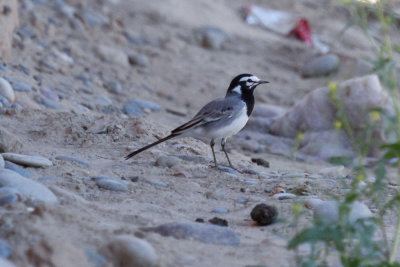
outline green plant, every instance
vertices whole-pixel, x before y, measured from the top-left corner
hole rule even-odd
[[[344,108],[337,94],[337,86],[334,82],[329,84],[331,101],[335,104],[337,111],[334,127],[338,130],[345,131],[351,142],[358,159],[354,167],[354,177],[349,186],[350,190],[346,194],[342,200],[338,200],[339,212],[338,220],[331,222],[327,222],[323,220],[315,220],[311,226],[296,231],[295,236],[290,240],[288,247],[297,251],[300,245],[307,244],[311,247],[308,255],[295,254],[298,266],[327,266],[327,257],[333,250],[338,256],[343,266],[400,266],[400,264],[395,261],[399,244],[400,230],[400,195],[398,190],[388,189],[387,168],[394,168],[400,186],[400,122],[399,89],[397,83],[395,53],[400,53],[400,48],[392,43],[389,32],[398,18],[390,11],[390,1],[379,0],[373,5],[347,0],[343,0],[351,15],[352,20],[347,27],[356,25],[361,28],[372,44],[374,57],[372,61],[374,66],[374,72],[378,74],[383,85],[387,90],[392,99],[394,114],[390,114],[383,110],[371,110],[367,122],[362,125],[362,129],[356,132],[352,129]],[[373,133],[378,130],[384,118],[386,123],[386,135],[391,137],[393,142],[378,147],[384,154],[373,169],[376,179],[368,179],[368,174],[371,170],[365,167],[365,159],[372,148],[377,146]],[[373,218],[360,218],[355,221],[351,221],[351,206],[358,201],[365,201],[376,207],[377,213]],[[389,241],[384,222],[384,218],[390,214],[398,216],[395,234],[392,242]],[[381,26],[381,35],[378,41],[371,35],[368,22],[371,17],[375,18]],[[295,215],[295,226],[299,220],[300,213],[298,211]],[[388,166],[388,162],[393,162],[392,166]],[[389,190],[392,195],[388,194]]]

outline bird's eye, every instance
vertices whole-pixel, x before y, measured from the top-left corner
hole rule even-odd
[[[252,82],[252,80],[250,79],[248,79],[247,82]]]

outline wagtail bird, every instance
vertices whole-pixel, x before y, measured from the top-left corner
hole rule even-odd
[[[227,91],[225,98],[215,100],[208,103],[188,122],[171,131],[171,134],[153,143],[143,147],[131,153],[125,157],[126,160],[156,145],[175,137],[192,137],[211,140],[210,144],[213,155],[215,167],[218,167],[214,150],[215,140],[221,139],[221,146],[231,168],[235,169],[232,164],[225,149],[226,140],[240,131],[246,124],[253,110],[255,101],[253,93],[255,88],[261,84],[268,83],[251,74],[240,74],[232,80]]]

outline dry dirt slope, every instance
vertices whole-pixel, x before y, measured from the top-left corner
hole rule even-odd
[[[24,145],[20,153],[41,155],[53,160],[53,166],[45,168],[27,168],[32,179],[49,187],[58,198],[59,204],[38,203],[25,198],[1,208],[0,236],[14,249],[9,258],[17,266],[103,266],[102,249],[115,235],[128,234],[144,238],[153,246],[161,266],[243,266],[247,265],[294,266],[293,255],[286,248],[286,240],[294,233],[289,223],[282,222],[266,227],[255,227],[249,217],[252,207],[261,202],[276,205],[281,218],[290,221],[292,200],[276,200],[270,195],[277,185],[293,191],[305,189],[308,194],[326,198],[326,191],[339,194],[341,184],[330,178],[310,179],[307,174],[316,173],[327,165],[321,162],[306,163],[294,162],[283,157],[266,154],[256,155],[270,161],[269,170],[251,163],[249,153],[232,148],[232,159],[239,168],[251,170],[244,174],[217,171],[209,167],[212,157],[207,144],[191,139],[174,140],[159,146],[126,163],[123,158],[129,151],[166,134],[172,128],[187,120],[209,100],[224,95],[229,80],[238,73],[251,72],[272,82],[269,86],[256,92],[257,102],[289,106],[305,93],[330,81],[348,79],[357,57],[369,51],[361,34],[355,30],[337,39],[338,34],[347,18],[343,9],[327,1],[280,1],[275,3],[253,2],[262,6],[290,11],[308,18],[316,32],[333,37],[332,49],[341,56],[342,65],[337,75],[304,80],[299,74],[299,67],[313,51],[300,42],[243,23],[239,13],[243,1],[202,1],[191,2],[174,0],[160,1],[64,1],[21,1],[20,24],[14,37],[13,57],[0,73],[14,84],[25,83],[31,90],[16,91],[16,102],[23,106],[22,110],[12,109],[0,116],[1,126],[16,136]],[[171,222],[193,222],[197,218],[210,219],[215,216],[224,218],[241,239],[238,246],[225,246],[161,236],[141,229]],[[221,28],[229,37],[221,50],[207,50],[196,42],[194,31],[205,24]],[[126,116],[122,106],[128,99],[144,99],[160,105],[160,110],[146,113],[140,118]],[[114,177],[127,185],[128,191],[118,192],[101,189],[92,178],[101,175]],[[171,155],[178,158],[171,168],[153,165],[161,155]],[[88,163],[84,164],[56,159],[57,156],[70,156]],[[224,163],[224,155],[218,152],[217,157]],[[212,213],[215,208],[228,213]],[[105,47],[103,52],[99,52],[100,45]]]

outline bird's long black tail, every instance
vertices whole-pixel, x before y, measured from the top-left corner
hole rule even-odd
[[[130,154],[125,157],[125,160],[127,160],[136,155],[154,146],[170,139],[177,136],[176,134],[172,134],[168,136],[157,141],[153,143],[143,147],[135,151],[130,153]]]

